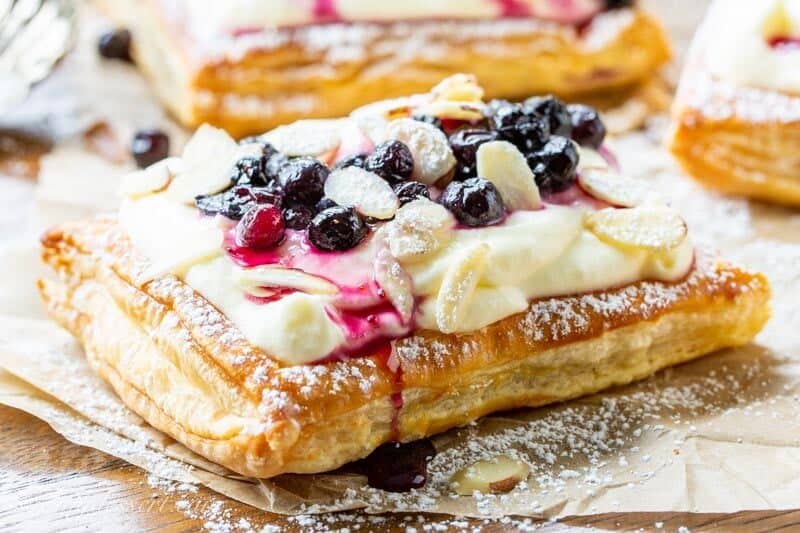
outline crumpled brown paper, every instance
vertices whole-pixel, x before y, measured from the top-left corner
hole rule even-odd
[[[78,141],[64,142],[44,162],[29,230],[0,245],[0,335],[0,402],[41,417],[68,440],[117,456],[159,476],[177,481],[203,484],[230,497],[271,512],[289,514],[365,508],[368,512],[415,511],[477,516],[523,515],[552,517],[613,512],[657,511],[728,512],[743,510],[800,508],[800,303],[800,213],[717,196],[686,179],[659,145],[666,119],[655,118],[647,131],[614,141],[626,173],[647,180],[670,197],[689,222],[695,237],[712,243],[728,257],[768,273],[774,286],[774,318],[752,346],[726,351],[662,373],[645,382],[549,408],[502,413],[434,438],[439,455],[430,464],[430,481],[424,489],[401,496],[366,488],[364,478],[355,474],[288,475],[269,480],[245,479],[200,457],[153,428],[127,409],[106,385],[90,371],[75,340],[44,318],[32,282],[46,272],[37,262],[36,235],[45,225],[114,206],[113,189],[123,169],[92,154]],[[513,454],[532,465],[529,479],[506,496],[454,496],[446,489],[451,472],[470,462],[499,453]],[[133,99],[147,101],[147,87],[133,74],[125,70],[102,87],[111,125],[145,125],[114,109]],[[681,10],[670,1],[670,14],[697,20],[699,2],[680,0]],[[96,80],[104,69],[81,55],[80,69]],[[155,106],[147,104],[149,120],[163,120]],[[683,19],[671,21],[680,35],[688,34]]]

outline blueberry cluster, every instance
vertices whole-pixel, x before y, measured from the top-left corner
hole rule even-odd
[[[239,222],[237,229],[237,243],[243,246],[262,248],[273,246],[280,241],[286,229],[306,231],[310,242],[319,249],[326,251],[344,251],[357,246],[369,234],[371,222],[351,207],[340,206],[324,195],[324,184],[332,170],[316,159],[304,157],[290,158],[276,150],[272,145],[257,138],[247,138],[242,143],[260,145],[260,155],[244,157],[236,163],[231,176],[231,186],[220,193],[196,197],[195,204],[206,215],[221,215]],[[410,179],[414,169],[414,159],[408,147],[400,141],[388,141],[377,146],[371,154],[357,155],[341,161],[335,168],[357,166],[376,173],[393,186],[402,204],[417,198],[430,196],[427,186]],[[275,216],[276,209],[280,211],[280,217]]]
[[[482,128],[469,127],[457,131],[450,136],[450,144],[458,163],[455,179],[461,181],[476,177],[476,153],[481,144],[497,140],[503,140],[512,143],[524,154],[533,173],[540,191],[545,195],[560,192],[570,187],[575,180],[579,154],[571,140],[581,145],[596,149],[603,143],[606,130],[596,110],[586,105],[566,105],[555,97],[532,97],[521,104],[500,100],[491,101],[487,107],[487,126]]]

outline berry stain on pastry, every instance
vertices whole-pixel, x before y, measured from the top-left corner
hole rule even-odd
[[[356,383],[348,395],[383,406],[383,420],[345,455],[331,456],[326,449],[313,471],[331,470],[356,459],[371,485],[394,492],[424,485],[428,460],[437,460],[430,441],[394,445],[477,419],[476,410],[457,414],[457,423],[434,421],[429,428],[410,427],[407,412],[420,404],[407,388],[432,371],[415,369],[460,364],[460,358],[433,348],[453,341],[470,365],[470,350],[481,350],[480,357],[518,357],[500,348],[465,339],[498,339],[519,334],[525,355],[561,338],[551,323],[555,307],[533,312],[543,302],[568,303],[609,291],[628,291],[608,297],[616,302],[641,289],[641,316],[651,318],[675,301],[655,296],[707,284],[708,290],[765,299],[762,278],[752,276],[733,288],[707,274],[710,262],[697,262],[684,220],[642,182],[622,177],[604,145],[605,126],[594,108],[565,104],[553,96],[537,96],[520,103],[485,99],[473,76],[455,75],[425,94],[368,105],[341,119],[302,120],[238,142],[214,126],[201,126],[178,157],[167,157],[168,143],[154,130],[137,136],[140,170],[123,179],[123,202],[115,224],[141,260],[127,276],[143,292],[186,286],[203,332],[208,324],[225,324],[224,342],[246,347],[246,361],[265,365],[264,390],[257,412],[291,413],[298,428],[304,428],[303,409],[311,394],[340,394],[338,387]],[[500,456],[466,468],[451,480],[457,493],[510,491],[527,477],[528,467],[511,456]],[[242,474],[267,477],[286,472],[310,472],[307,462],[268,453],[256,460],[231,455],[211,457]],[[431,384],[437,398],[451,396],[454,406],[465,393],[450,383]],[[289,386],[299,397],[280,388],[289,381],[331,376],[330,386]],[[752,330],[763,324],[760,306],[737,300],[735,304],[753,311]],[[584,320],[602,329],[594,336],[616,333],[605,314],[603,320]],[[45,246],[60,249],[63,230],[44,237]],[[503,408],[532,406],[528,396],[516,398]],[[721,340],[718,348],[740,341],[754,331]],[[291,449],[293,443],[278,444],[247,449]],[[259,417],[258,428],[270,425]]]

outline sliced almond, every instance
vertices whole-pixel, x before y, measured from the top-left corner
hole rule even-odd
[[[126,175],[122,180],[119,192],[123,197],[136,198],[159,192],[167,188],[174,175],[180,173],[183,168],[182,158],[172,157],[160,161],[144,169]]]
[[[512,210],[538,210],[542,205],[539,191],[535,181],[535,177],[522,153],[511,143],[504,141],[494,141],[482,144],[477,151],[477,171],[478,175],[491,181],[498,189],[505,203],[506,207]]]
[[[671,250],[683,243],[687,236],[688,230],[685,221],[672,208],[657,206],[642,206],[625,209],[618,209],[610,208],[597,211],[588,214],[584,221],[585,226],[604,242],[621,247],[659,252]]]
[[[342,129],[345,121],[338,119],[311,119],[302,120],[274,129],[261,137],[271,144],[279,151],[288,156],[299,156],[318,157],[336,150],[341,142]]]
[[[476,491],[482,493],[505,493],[510,491],[529,476],[530,468],[526,463],[511,458],[505,455],[501,455],[493,459],[477,462],[455,473],[450,480],[456,493],[463,495],[471,495]]]
[[[348,119],[342,128],[341,133],[341,141],[333,158],[332,163],[337,163],[352,156],[364,154],[369,154],[373,151],[375,146],[370,138],[359,125],[355,120]]]
[[[480,103],[439,100],[423,105],[416,109],[416,113],[441,118],[468,121],[474,121],[484,118],[484,105]]]
[[[432,185],[454,168],[456,161],[451,149],[447,138],[441,130],[430,124],[408,118],[402,118],[390,122],[386,128],[385,139],[395,139],[403,142],[408,146],[414,158],[415,164],[413,178],[427,185]]]
[[[157,259],[149,264],[137,277],[137,283],[143,284],[165,275],[172,274],[182,277],[192,266],[203,263],[221,255],[223,251],[222,245],[223,235],[214,225],[201,225],[181,233],[181,237],[175,240],[162,254],[158,254]]]
[[[484,89],[477,83],[477,78],[473,75],[458,73],[444,79],[431,90],[431,94],[438,100],[465,102],[481,102],[484,95]]]
[[[592,196],[613,205],[621,207],[633,207],[649,203],[655,203],[659,201],[657,194],[653,191],[642,181],[623,176],[611,170],[588,169],[581,172],[578,177],[578,181],[582,189]]]
[[[418,199],[407,204],[398,210],[394,220],[386,226],[387,238],[391,254],[401,262],[413,262],[421,259],[437,251],[451,240],[453,235],[452,229],[455,225],[455,220],[452,214],[441,205],[426,199]]]
[[[487,243],[479,243],[466,250],[459,260],[446,271],[437,297],[435,313],[438,328],[441,332],[446,334],[455,332],[465,316],[472,302],[478,283],[488,267],[490,248]]]
[[[242,149],[225,131],[206,125],[202,125],[184,148],[183,158],[184,168],[172,181],[167,191],[170,196],[177,201],[192,204],[197,196],[217,193],[230,185],[230,172]]]
[[[579,170],[590,169],[599,169],[604,170],[609,168],[608,162],[595,150],[579,146],[576,142],[574,145],[578,147],[579,157]]]
[[[410,276],[388,250],[384,248],[377,255],[374,270],[375,281],[382,289],[400,315],[404,324],[409,323],[413,315],[414,308],[413,283]]]
[[[398,198],[389,184],[378,175],[355,166],[333,171],[325,182],[324,188],[325,196],[342,206],[352,206],[363,215],[383,220],[392,219],[399,206]]]
[[[264,265],[251,268],[234,267],[233,272],[233,279],[235,283],[245,290],[269,288],[287,288],[310,294],[329,296],[336,295],[339,291],[338,287],[330,281],[297,269],[288,268],[276,265]]]

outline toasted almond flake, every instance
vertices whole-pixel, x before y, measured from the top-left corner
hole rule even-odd
[[[197,196],[216,193],[230,186],[230,171],[243,150],[251,151],[252,148],[240,147],[228,134],[221,130],[204,124],[198,130],[185,147],[182,159],[185,167],[172,181],[167,191],[170,197],[182,203],[192,204]]]
[[[504,141],[493,141],[481,145],[477,152],[477,174],[492,182],[500,192],[506,207],[512,210],[538,210],[542,204],[538,188],[535,182],[535,177],[522,153],[511,143]]]
[[[234,267],[233,272],[233,281],[247,292],[255,288],[261,289],[266,288],[285,288],[294,289],[306,293],[327,296],[336,295],[339,291],[337,286],[330,281],[297,269],[288,268],[276,265],[264,265],[251,268]]]
[[[414,158],[415,163],[413,177],[417,180],[430,186],[447,174],[454,168],[456,161],[451,149],[447,138],[443,132],[432,125],[408,118],[400,118],[389,123],[385,132],[385,139],[395,139],[407,144]]]
[[[392,219],[399,206],[398,198],[388,183],[378,175],[357,167],[348,167],[331,173],[324,185],[325,196],[342,206],[351,206],[356,208],[361,214],[383,220]]]
[[[479,120],[484,117],[484,105],[480,103],[450,101],[442,100],[425,104],[417,108],[416,112],[420,114],[440,118],[469,121]]]
[[[318,157],[335,151],[340,144],[342,131],[345,121],[341,119],[311,119],[301,120],[288,125],[280,126],[261,137],[271,144],[279,151],[288,156],[299,156]]]
[[[447,334],[457,331],[472,302],[476,288],[488,265],[490,247],[485,243],[479,243],[465,251],[461,258],[446,271],[437,298],[435,311],[437,324],[440,331]]]
[[[659,196],[649,188],[645,182],[623,176],[609,169],[604,170],[598,169],[585,169],[579,174],[578,181],[581,187],[589,194],[598,199],[619,207],[633,207],[649,203],[659,203]]]
[[[654,206],[643,206],[634,208],[620,209],[609,208],[587,214],[584,222],[585,226],[604,242],[625,248],[639,249],[655,252],[664,252],[675,248],[684,242],[687,236],[688,230],[685,222],[676,211],[668,207]]]
[[[187,272],[192,266],[206,262],[222,255],[223,251],[222,247],[223,235],[219,229],[212,225],[201,225],[185,233],[179,241],[169,248],[169,252],[160,256],[158,260],[149,264],[136,278],[137,284],[143,284],[163,276],[170,274],[181,276]]]
[[[375,281],[383,290],[401,317],[403,323],[408,324],[412,318],[414,307],[414,299],[412,290],[413,284],[410,276],[388,250],[384,248],[377,255],[374,268]]]
[[[578,145],[575,143],[578,149],[579,155],[579,170],[588,169],[608,169],[610,164],[595,150]]]
[[[490,460],[479,461],[455,473],[451,479],[452,485],[455,492],[461,495],[471,495],[476,491],[483,493],[507,493],[528,477],[531,468],[525,463],[511,458],[506,455],[501,455]]]
[[[418,199],[407,204],[397,211],[395,219],[385,226],[389,248],[393,256],[402,262],[412,262],[420,260],[437,251],[452,239],[455,220],[451,213],[441,205],[426,199]]]
[[[431,90],[431,94],[438,100],[465,102],[482,102],[484,95],[484,89],[478,84],[477,79],[474,75],[459,73],[444,79]]]
[[[170,183],[174,175],[178,174],[183,168],[182,158],[172,157],[160,161],[147,168],[126,175],[123,179],[119,191],[120,195],[131,198],[137,198],[164,190]]]

